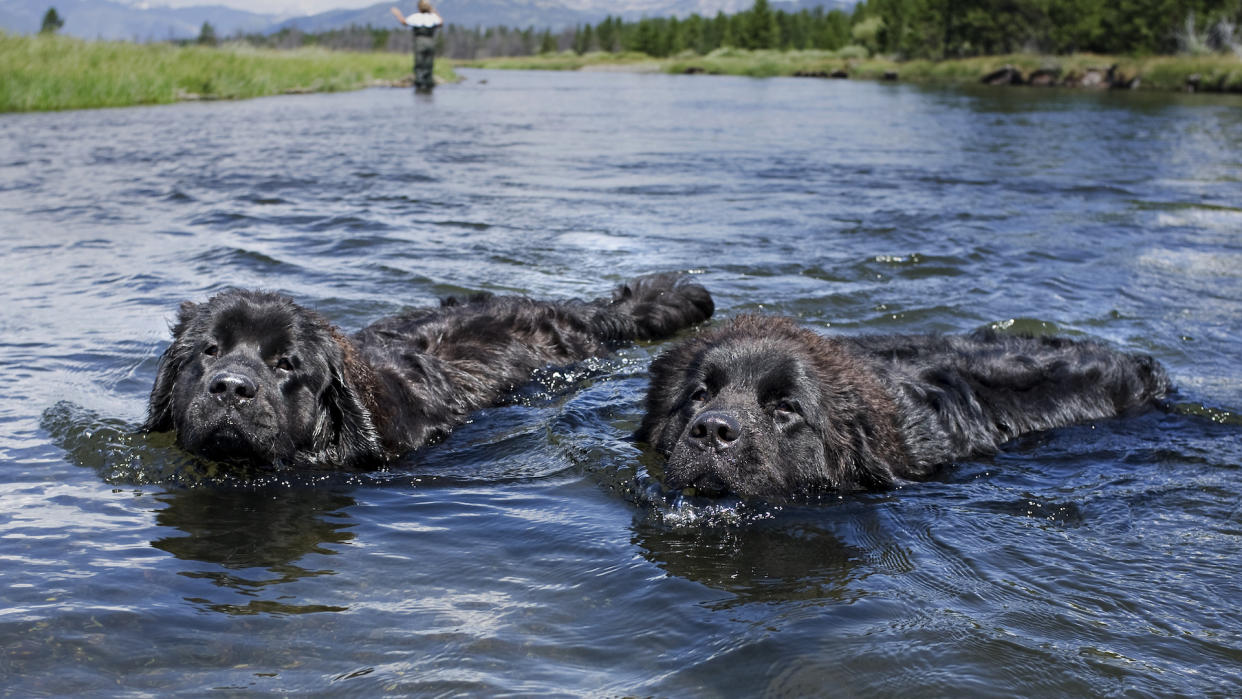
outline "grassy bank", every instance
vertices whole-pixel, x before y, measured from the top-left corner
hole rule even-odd
[[[188,99],[239,99],[295,92],[339,91],[398,81],[410,75],[412,56],[392,53],[354,53],[308,49],[292,51],[264,50],[228,45],[219,48],[119,42],[87,41],[57,36],[16,36],[0,34],[0,112],[52,110],[168,103]],[[437,61],[436,75],[450,82],[456,77],[447,61]]]
[[[1052,71],[1064,76],[1085,74],[1090,70],[1104,70],[1115,64],[1119,76],[1139,79],[1139,89],[1183,90],[1190,76],[1199,75],[1201,88],[1219,91],[1242,91],[1242,59],[1230,55],[1186,56],[1117,57],[1088,54],[1049,56],[1020,54],[940,61],[898,61],[882,58],[869,58],[855,46],[839,51],[751,51],[736,49],[721,49],[704,56],[688,54],[662,59],[636,54],[621,55],[617,60],[609,60],[613,54],[590,53],[580,56],[570,53],[459,62],[461,66],[495,68],[564,70],[588,69],[604,65],[642,66],[668,73],[696,72],[759,77],[830,74],[840,70],[857,79],[881,79],[887,73],[896,73],[901,81],[943,84],[976,84],[986,75],[1006,66],[1013,66],[1027,76],[1039,70]]]
[[[579,55],[570,51],[566,52],[542,54],[531,56],[508,57],[474,60],[458,60],[453,63],[459,67],[527,70],[579,70],[602,66],[612,66],[637,69],[655,68],[660,73],[668,70],[669,59],[656,59],[646,54],[630,52],[624,53],[592,52]]]

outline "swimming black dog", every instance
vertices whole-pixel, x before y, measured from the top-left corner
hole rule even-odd
[[[900,335],[826,338],[779,317],[744,316],[669,348],[653,362],[644,418],[636,436],[665,456],[664,483],[673,490],[689,487],[704,495],[730,494],[776,500],[818,493],[887,488],[903,480],[925,479],[951,460],[994,453],[1003,442],[1029,432],[1127,413],[1153,405],[1171,389],[1165,371],[1150,357],[1121,353],[1094,342],[1051,337],[1004,336],[988,330],[962,336]]]
[[[608,300],[551,302],[513,296],[447,299],[437,308],[418,308],[379,321],[348,337],[315,313],[278,294],[230,289],[203,303],[182,303],[172,342],[162,356],[149,403],[145,431],[175,431],[180,446],[206,457],[285,465],[348,468],[376,466],[444,436],[473,410],[492,405],[501,395],[527,381],[535,369],[601,355],[620,342],[662,338],[711,316],[714,303],[706,290],[678,275],[651,275],[620,286]]]

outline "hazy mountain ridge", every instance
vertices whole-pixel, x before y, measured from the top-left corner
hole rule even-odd
[[[87,39],[118,39],[145,41],[198,36],[203,22],[210,22],[219,35],[225,36],[239,32],[265,31],[274,25],[276,17],[220,6],[207,5],[182,8],[157,7],[142,9],[106,0],[6,0],[0,7],[0,28],[10,33],[31,34],[37,32],[49,7],[54,7],[65,23],[60,33]]]
[[[434,3],[447,22],[469,27],[481,26],[534,27],[555,29],[587,23],[596,23],[611,15],[634,21],[643,17],[675,16],[682,17],[695,13],[706,16],[713,16],[722,11],[728,14],[749,9],[755,0],[632,0],[622,3],[599,0],[442,0]],[[307,17],[295,18],[279,23],[279,27],[296,27],[304,31],[321,31],[356,25],[387,26],[394,23],[389,8],[396,4],[400,9],[407,5],[412,11],[414,0],[406,0],[402,3],[384,2],[361,9],[332,11]],[[790,0],[785,2],[771,2],[772,8],[791,11],[818,6],[829,8],[849,6],[853,3],[830,0]]]
[[[396,27],[389,8],[395,5],[405,11],[414,11],[415,0],[386,1],[364,8],[334,10],[304,17],[291,18],[250,12],[217,5],[207,5],[176,8],[156,7],[103,0],[3,0],[0,4],[0,30],[27,35],[38,31],[47,8],[54,7],[65,22],[61,33],[88,39],[115,39],[145,41],[196,37],[205,21],[214,27],[218,36],[225,37],[240,32],[270,33],[287,27],[309,32],[319,32],[356,26]],[[731,13],[750,8],[754,0],[632,0],[623,3],[600,0],[441,0],[435,4],[448,22],[468,27],[481,26],[531,27],[556,29],[587,23],[597,23],[609,14],[633,20],[643,17],[700,15],[713,16],[720,11]],[[771,3],[774,9],[794,10],[822,5],[828,8],[844,4],[828,0],[796,0]]]

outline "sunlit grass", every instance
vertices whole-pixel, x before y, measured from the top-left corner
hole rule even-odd
[[[1201,77],[1200,86],[1221,91],[1242,92],[1242,57],[1223,55],[1210,55],[1190,57],[1152,57],[1143,60],[1140,70],[1145,83],[1150,82],[1151,87],[1176,89],[1183,86],[1188,75],[1195,74]]]
[[[343,52],[318,49],[281,50],[257,49],[241,43],[212,47],[81,40],[62,36],[15,36],[0,33],[0,111],[33,111],[168,103],[188,99],[238,99],[294,92],[342,91],[395,81],[410,76],[412,58],[408,54]],[[559,70],[596,69],[615,66],[620,69],[676,73],[695,72],[763,77],[845,72],[853,79],[880,79],[887,73],[896,73],[902,81],[950,84],[974,83],[1001,66],[1013,65],[1027,75],[1038,69],[1058,69],[1063,76],[1116,65],[1121,76],[1140,78],[1141,89],[1183,90],[1190,75],[1198,75],[1201,89],[1242,92],[1242,59],[1232,55],[1116,57],[1082,54],[1059,56],[1021,54],[940,61],[897,61],[882,57],[869,57],[862,47],[847,47],[839,51],[750,51],[725,47],[702,57],[689,51],[663,60],[636,53],[562,53],[456,62],[465,67]],[[436,75],[446,82],[458,79],[450,61],[437,60]]]
[[[858,47],[848,47],[839,51],[807,50],[803,51],[749,50],[730,48],[718,49],[704,56],[685,54],[670,59],[666,70],[673,73],[696,72],[757,77],[789,76],[798,73],[831,72],[851,64],[866,56],[866,50]]]
[[[566,52],[542,54],[532,56],[502,57],[471,60],[458,60],[454,62],[459,67],[507,69],[522,70],[577,70],[587,67],[599,65],[637,67],[649,67],[662,70],[664,62],[645,54],[632,52],[622,53],[592,52],[579,55],[573,52]]]
[[[1063,56],[1049,56],[1034,54],[1013,54],[946,61],[914,61],[891,64],[890,70],[899,71],[902,80],[954,83],[976,83],[985,75],[1005,66],[1013,66],[1028,76],[1036,70],[1057,70],[1061,75],[1084,74],[1090,69],[1105,70],[1116,64],[1118,75],[1127,79],[1138,78],[1141,89],[1178,90],[1185,88],[1188,76],[1199,75],[1203,86],[1210,85],[1223,91],[1242,89],[1242,58],[1226,55],[1202,56],[1176,56],[1122,57],[1091,54],[1075,54]],[[861,73],[858,77],[876,77]]]
[[[239,99],[295,92],[316,92],[349,90],[404,78],[411,73],[412,57],[402,53],[360,53],[307,49],[288,51],[257,49],[242,44],[213,47],[81,40],[62,36],[16,36],[0,34],[0,111],[32,111],[170,103],[186,99]],[[436,74],[446,80],[456,79],[450,64],[437,60]]]

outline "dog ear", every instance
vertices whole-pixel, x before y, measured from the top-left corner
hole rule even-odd
[[[316,453],[313,458],[317,463],[345,467],[369,462],[373,464],[384,459],[386,455],[374,419],[373,380],[368,367],[354,356],[352,344],[333,330],[333,344],[338,351],[329,358],[329,384],[322,397],[324,417],[316,431]]]
[[[190,349],[183,340],[186,330],[193,322],[200,310],[199,305],[185,300],[179,307],[177,322],[171,327],[173,339],[162,355],[157,370],[156,379],[149,397],[147,417],[141,430],[148,432],[168,431],[174,429],[171,404],[173,391],[176,381],[190,354]]]
[[[179,305],[178,316],[178,321],[173,330],[174,336],[178,337],[183,333],[186,326],[198,315],[200,308],[199,304],[194,303],[190,301],[184,301]]]
[[[705,342],[700,336],[679,342],[656,357],[649,367],[650,382],[645,401],[645,412],[640,426],[634,435],[635,440],[650,444],[658,449],[663,449],[664,434],[680,402],[686,379],[693,365],[697,363]]]

